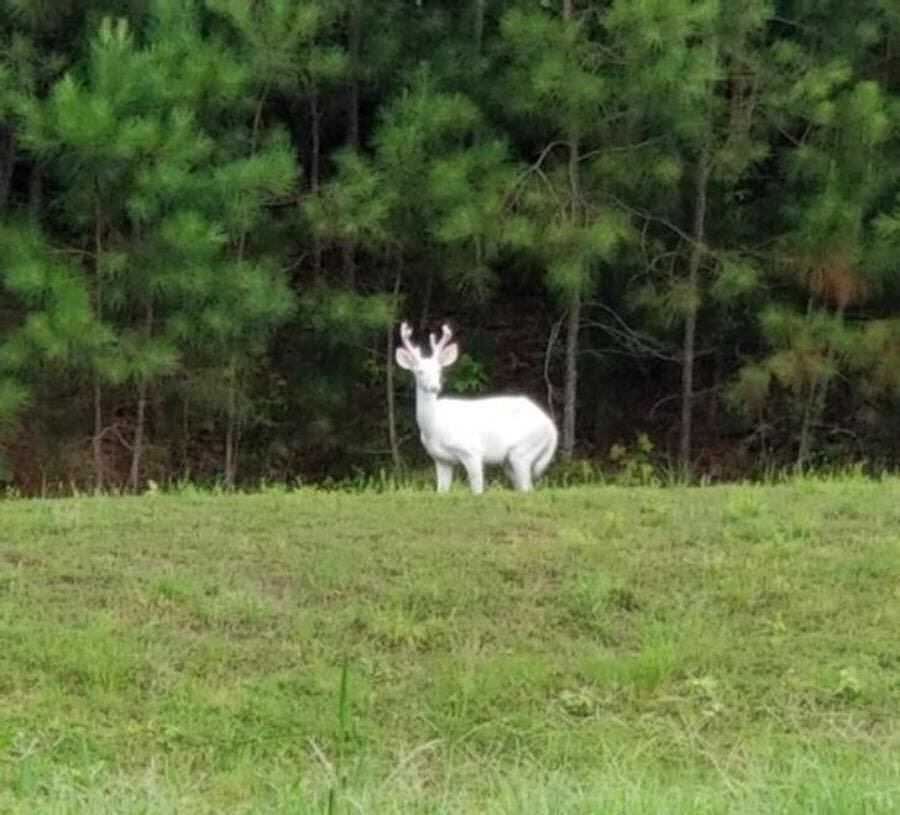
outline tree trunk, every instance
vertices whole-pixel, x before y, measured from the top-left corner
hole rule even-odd
[[[10,190],[15,166],[16,148],[15,134],[11,131],[7,130],[0,141],[0,149],[3,153],[0,157],[0,212],[5,212],[8,206]]]
[[[486,0],[475,0],[475,4],[474,13],[475,17],[474,24],[474,34],[475,46],[478,53],[481,54],[483,49],[483,43],[484,25]]]
[[[224,474],[225,487],[231,488],[234,484],[236,478],[237,464],[237,448],[239,444],[239,436],[237,426],[237,412],[236,408],[237,398],[236,390],[237,386],[237,361],[233,356],[229,365],[230,380],[228,387],[228,402],[226,410],[226,420]],[[262,122],[262,117],[269,90],[267,85],[258,99],[252,122],[250,152],[251,157],[256,155]],[[242,231],[239,237],[236,255],[237,263],[243,263],[247,247],[247,231]],[[187,416],[185,412],[185,433]]]
[[[350,65],[350,77],[347,98],[347,141],[351,149],[358,154],[360,147],[360,103],[359,60],[361,25],[359,2],[351,2],[349,9],[348,24],[348,54]],[[346,286],[351,290],[355,289],[356,265],[356,248],[352,239],[344,238],[341,243],[341,258],[343,279]]]
[[[804,412],[801,427],[796,464],[797,471],[802,473],[805,468],[812,449],[814,428],[822,424],[825,414],[827,403],[827,395],[831,380],[827,373],[811,382],[808,396],[804,403]],[[834,315],[837,322],[843,326],[846,305],[845,301],[838,304]],[[825,351],[825,358],[829,365],[834,362],[835,352],[834,345],[829,343]],[[810,306],[808,313],[813,312]]]
[[[105,484],[104,460],[102,447],[103,415],[102,385],[99,373],[95,370],[94,375],[93,409],[94,415],[94,428],[92,440],[93,459],[95,482],[95,489],[98,493],[103,491]],[[94,226],[94,305],[97,322],[103,321],[103,293],[101,268],[102,230],[99,201],[95,203]]]
[[[147,382],[142,378],[138,384],[138,397],[135,432],[132,447],[132,452],[130,472],[130,487],[133,492],[137,492],[140,482],[140,474],[142,461],[147,395]]]
[[[320,183],[321,137],[321,120],[318,91],[313,89],[310,99],[311,137],[310,182],[311,191],[314,197],[318,194]],[[318,236],[313,236],[313,274],[316,279],[321,278],[322,268],[322,247]]]
[[[250,155],[252,158],[256,154],[259,132],[261,125],[263,111],[266,99],[266,92],[265,90],[257,102],[252,123],[251,132]],[[246,248],[247,236],[246,230],[242,230],[239,235],[236,253],[238,262],[242,262]]]
[[[102,445],[103,420],[102,399],[102,388],[99,377],[96,373],[94,378],[93,399],[94,427],[92,439],[92,448],[95,484],[95,491],[99,493],[103,491],[105,484],[104,459]]]
[[[682,396],[679,450],[679,460],[682,477],[689,478],[691,469],[692,437],[694,400],[694,383],[696,348],[696,336],[698,304],[693,302],[685,319],[682,361]],[[707,203],[707,193],[710,169],[710,158],[708,146],[704,146],[699,157],[695,193],[692,241],[688,264],[688,287],[692,297],[697,298],[699,293],[700,275],[700,266],[705,249],[704,245]]]
[[[577,293],[571,301],[567,317],[567,327],[565,359],[564,399],[561,450],[562,457],[567,460],[573,456],[576,438],[576,408],[577,402],[579,334],[581,318],[581,296]]]
[[[708,430],[717,442],[719,438],[719,417],[720,395],[722,388],[723,358],[721,350],[717,350],[714,357],[711,385],[708,402]]]
[[[572,294],[568,309],[566,335],[564,391],[563,422],[561,444],[561,457],[568,461],[573,455],[576,439],[579,333],[581,321],[581,293],[577,291]],[[579,134],[573,125],[568,134],[568,173],[570,189],[569,208],[572,221],[580,221],[582,214],[580,183],[580,147]],[[563,0],[563,18],[570,27],[574,21],[574,0]]]
[[[136,492],[140,484],[140,477],[144,444],[147,397],[147,382],[145,378],[141,377],[138,384],[138,398],[135,430],[132,448],[132,455],[130,471],[130,484],[132,491]],[[149,341],[152,335],[153,323],[153,307],[152,300],[148,300],[145,319],[145,338]]]
[[[318,90],[313,89],[310,99],[311,133],[311,144],[310,177],[311,188],[314,193],[318,192],[320,184],[321,126],[321,119]]]
[[[36,220],[40,220],[43,206],[43,169],[40,164],[36,163],[32,166],[29,178],[29,211],[32,217]]]
[[[227,419],[225,445],[225,468],[224,479],[225,487],[229,490],[233,488],[235,476],[234,477],[233,466],[234,459],[233,455],[234,443],[234,420],[232,406],[232,401],[230,401]]]
[[[694,403],[693,386],[695,362],[696,327],[696,311],[691,311],[686,317],[684,330],[681,379],[682,399],[680,423],[679,450],[679,466],[682,477],[686,479],[690,477],[691,465],[693,410]]]
[[[561,446],[561,457],[568,461],[573,455],[576,439],[579,337],[581,318],[581,293],[577,291],[572,294],[568,310],[566,334],[563,420]],[[569,175],[571,194],[571,215],[573,219],[579,218],[581,210],[580,202],[579,155],[578,136],[573,132],[569,139]]]
[[[182,403],[182,426],[181,430],[182,440],[182,453],[181,476],[184,481],[189,480],[191,471],[189,457],[190,441],[189,403],[187,398],[183,398]]]
[[[350,78],[347,108],[347,133],[348,143],[354,151],[358,152],[361,144],[360,135],[360,85],[359,81],[361,30],[362,25],[360,0],[353,0],[350,5],[348,23],[348,56],[350,64]]]
[[[426,326],[430,319],[431,313],[431,305],[434,286],[434,271],[433,267],[430,263],[425,274],[424,292],[422,298],[422,308],[419,326]]]
[[[396,398],[394,382],[394,336],[396,319],[402,275],[402,264],[398,263],[393,292],[393,310],[394,318],[388,330],[387,336],[386,369],[386,389],[388,420],[389,441],[392,459],[395,471],[399,471],[401,467],[401,461],[396,421]]]
[[[233,359],[230,366],[230,379],[226,422],[225,455],[225,486],[229,489],[233,488],[236,478],[236,441],[237,419],[237,376],[236,363]]]
[[[816,383],[810,384],[809,393],[804,401],[804,408],[803,417],[801,422],[800,435],[798,443],[798,450],[795,468],[798,473],[802,473],[804,471],[811,447],[814,406],[816,395]]]
[[[233,487],[236,483],[237,472],[239,471],[243,428],[244,426],[240,412],[236,412],[234,423],[234,434],[232,460],[232,473],[231,480]]]

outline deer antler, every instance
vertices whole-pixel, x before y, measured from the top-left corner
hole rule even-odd
[[[438,341],[435,334],[430,334],[430,340],[433,356],[437,356],[449,343],[452,337],[452,330],[446,323],[442,325],[442,332],[441,337]]]
[[[412,354],[417,357],[422,356],[419,350],[412,342],[412,329],[407,322],[401,322],[400,331],[400,336],[403,346]]]

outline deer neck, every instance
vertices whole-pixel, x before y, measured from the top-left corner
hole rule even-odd
[[[438,394],[427,392],[420,388],[416,389],[416,420],[419,428],[422,435],[427,436],[433,435],[437,422]]]

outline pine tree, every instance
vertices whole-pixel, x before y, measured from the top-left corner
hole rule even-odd
[[[90,240],[78,248],[89,261],[95,318],[115,335],[115,351],[94,359],[94,451],[96,484],[103,487],[103,437],[110,426],[103,416],[104,387],[130,383],[135,395],[129,483],[135,489],[140,482],[149,389],[171,380],[199,345],[206,366],[211,355],[230,382],[226,407],[229,432],[234,433],[239,372],[259,353],[259,335],[290,312],[291,300],[278,271],[247,252],[248,235],[258,226],[272,197],[289,196],[297,175],[285,138],[261,133],[254,118],[240,134],[232,130],[204,133],[201,122],[245,106],[248,77],[239,66],[217,55],[215,44],[201,42],[196,8],[161,1],[156,7],[150,34],[165,38],[163,47],[140,47],[126,22],[105,19],[93,41],[83,80],[71,72],[54,86],[46,103],[23,104],[23,142],[52,167],[63,187],[63,206],[68,222]],[[233,449],[226,470],[226,480],[234,475]]]
[[[4,0],[0,13],[0,442],[21,483],[50,479],[138,487],[146,477],[189,476],[344,475],[350,467],[373,469],[389,452],[398,467],[409,416],[394,405],[393,328],[400,313],[421,324],[466,311],[467,387],[492,378],[485,328],[526,388],[544,380],[552,403],[558,379],[564,452],[595,450],[640,430],[667,439],[684,472],[720,467],[719,451],[752,451],[803,467],[831,455],[896,457],[900,294],[895,258],[900,241],[898,110],[900,15],[886,0],[783,0],[482,0],[414,2],[342,0]],[[509,324],[504,315],[541,312],[554,320],[547,343],[531,319]],[[385,410],[358,410],[384,395]]]
[[[611,79],[633,149],[630,180],[610,166],[610,178],[625,206],[643,221],[644,242],[653,247],[644,285],[634,292],[633,301],[663,316],[663,323],[681,326],[679,454],[680,469],[685,478],[691,473],[698,359],[703,350],[699,330],[711,331],[730,301],[752,288],[759,274],[751,251],[750,219],[742,201],[753,171],[766,156],[768,87],[762,44],[771,9],[766,2],[737,3],[727,0],[666,3],[614,3],[603,23],[617,58]]]
[[[884,200],[898,187],[896,126],[900,110],[876,79],[869,76],[872,49],[878,42],[886,20],[877,8],[858,8],[851,17],[837,16],[832,27],[841,38],[831,44],[833,51],[820,49],[820,42],[779,41],[772,47],[775,62],[785,79],[775,99],[780,128],[790,141],[782,157],[789,184],[782,198],[785,228],[777,244],[776,280],[788,295],[763,305],[760,327],[770,353],[765,358],[742,369],[733,390],[733,400],[793,441],[795,465],[801,470],[809,463],[817,436],[824,427],[829,398],[841,373],[862,377],[871,386],[879,381],[890,391],[890,378],[884,378],[884,358],[876,359],[875,348],[890,356],[892,329],[882,318],[869,324],[860,308],[867,303],[876,309],[896,266],[886,257],[892,234],[892,216],[884,210]]]
[[[576,441],[576,411],[578,395],[578,363],[583,301],[595,285],[597,268],[610,261],[627,232],[627,220],[608,206],[600,195],[602,181],[586,172],[585,162],[608,141],[610,91],[603,76],[606,59],[602,48],[592,37],[587,6],[580,10],[572,0],[563,0],[556,15],[528,6],[511,10],[501,20],[501,34],[507,67],[501,88],[512,126],[528,131],[528,141],[536,146],[536,155],[522,171],[522,182],[513,197],[517,212],[529,219],[529,228],[516,232],[527,239],[522,248],[532,248],[546,269],[547,286],[566,312],[566,332],[563,415],[561,449],[565,458],[572,455]]]
[[[389,272],[382,289],[393,289],[392,304],[387,314],[388,339],[386,377],[389,434],[395,463],[400,463],[396,443],[392,343],[399,292],[415,292],[418,272],[431,280],[438,262],[442,281],[475,302],[487,297],[492,285],[491,261],[505,240],[501,214],[514,171],[503,144],[491,136],[477,107],[465,95],[443,91],[428,70],[416,73],[407,87],[388,105],[373,135],[373,155],[369,160],[350,150],[337,155],[338,176],[323,188],[321,199],[310,207],[310,216],[324,233],[362,247],[378,257]]]

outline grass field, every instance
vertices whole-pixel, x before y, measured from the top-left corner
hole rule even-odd
[[[0,813],[370,813],[831,813],[843,815],[900,812],[900,481],[801,481],[789,486],[679,489],[574,488],[522,496],[496,490],[476,499],[465,493],[340,494],[307,491],[219,497],[196,494],[0,503]]]

